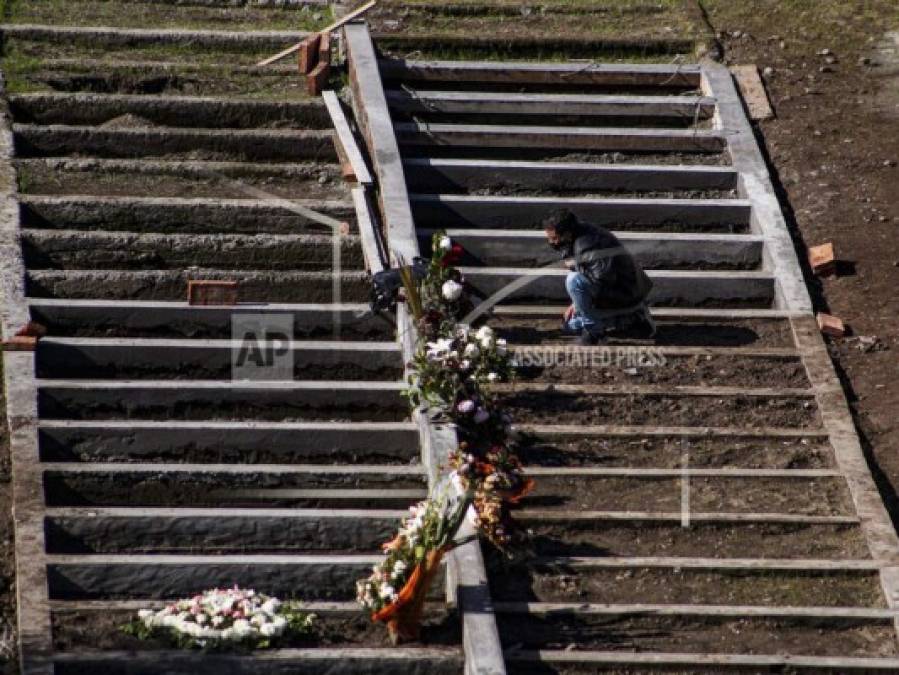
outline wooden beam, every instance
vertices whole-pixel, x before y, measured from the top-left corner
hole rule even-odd
[[[718,225],[727,230],[729,226],[748,226],[750,215],[750,203],[744,200],[724,199],[656,199],[541,197],[412,194],[410,198],[415,216],[425,226],[495,228],[499,229],[531,227],[536,229],[543,218],[556,209],[565,208],[572,210],[578,217],[597,225],[637,225],[654,226],[673,221],[685,223],[685,227],[701,231],[708,229],[700,226]]]
[[[420,192],[445,193],[480,189],[486,186],[507,186],[522,190],[543,191],[602,190],[627,192],[679,190],[734,190],[737,186],[737,174],[732,168],[724,166],[607,164],[562,162],[415,157],[404,159],[410,189]]]
[[[774,117],[774,112],[759,74],[756,65],[736,65],[729,68],[736,82],[745,103],[751,119],[756,120],[770,119]]]
[[[344,29],[350,82],[356,106],[356,117],[368,147],[368,154],[372,159],[378,183],[381,208],[390,258],[394,264],[401,259],[408,262],[419,255],[419,248],[400,154],[378,69],[377,57],[367,27],[363,24],[348,24]]]
[[[322,96],[336,132],[337,140],[344,154],[352,168],[355,181],[362,185],[368,186],[374,183],[367,165],[357,144],[340,100],[335,92],[331,90],[322,91]]]
[[[449,61],[421,61],[397,59],[385,59],[380,62],[381,75],[388,80],[410,80],[499,83],[589,85],[612,86],[653,86],[679,88],[699,86],[701,69],[699,65],[683,64],[671,65],[641,64],[563,63]]]
[[[394,125],[398,140],[405,145],[434,146],[551,149],[576,150],[678,152],[702,153],[716,153],[725,149],[725,137],[717,130],[691,130],[640,128],[584,127],[522,126],[411,123],[404,122]]]
[[[395,109],[412,113],[425,113],[432,112],[462,114],[555,115],[576,116],[628,116],[699,119],[710,117],[714,113],[715,101],[709,97],[691,96],[629,96],[611,95],[503,93],[459,91],[414,91],[393,89],[387,91],[387,102]]]

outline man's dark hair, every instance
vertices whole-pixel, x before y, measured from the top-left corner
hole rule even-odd
[[[555,230],[558,234],[563,234],[575,230],[579,222],[577,217],[570,209],[559,209],[552,212],[541,221],[542,228]]]

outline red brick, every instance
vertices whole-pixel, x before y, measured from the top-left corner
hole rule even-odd
[[[47,328],[41,324],[30,320],[23,328],[16,332],[16,336],[20,336],[35,337],[39,338],[45,336],[47,332]]]
[[[236,281],[200,280],[190,280],[188,287],[188,304],[204,306],[217,305],[235,305],[238,300],[238,285]]]
[[[35,336],[25,336],[17,335],[3,342],[3,351],[35,351],[39,338]]]
[[[298,52],[298,67],[301,75],[305,75],[311,72],[315,68],[319,58],[319,53],[321,34],[315,34],[306,38],[300,45]]]
[[[329,31],[328,33],[320,33],[320,40],[318,52],[318,62],[331,64],[331,35]]]
[[[840,318],[824,313],[817,313],[817,320],[819,328],[823,334],[834,337],[844,337],[846,330],[845,325]]]
[[[306,75],[307,83],[307,93],[311,96],[319,96],[326,85],[330,74],[330,65],[326,62],[320,62],[310,74]]]
[[[814,273],[819,276],[827,276],[836,273],[836,262],[833,244],[829,242],[824,244],[808,248],[809,263]]]

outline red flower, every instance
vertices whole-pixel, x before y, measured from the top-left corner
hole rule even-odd
[[[461,259],[464,254],[464,250],[462,246],[458,244],[452,244],[450,249],[442,256],[440,263],[442,267],[445,267],[457,264]]]

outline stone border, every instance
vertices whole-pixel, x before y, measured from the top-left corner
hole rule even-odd
[[[39,466],[37,423],[37,395],[33,352],[3,352],[3,361],[12,472],[13,504],[15,535],[17,626],[21,672],[26,675],[51,675],[52,667],[46,660],[52,649],[50,617],[45,559],[43,514],[44,506],[43,478]],[[14,148],[8,104],[3,99],[0,120],[0,255],[0,281],[3,299],[2,316],[3,339],[8,339],[29,321],[29,313],[24,293],[25,268],[20,245],[20,219],[15,171],[12,165]]]

